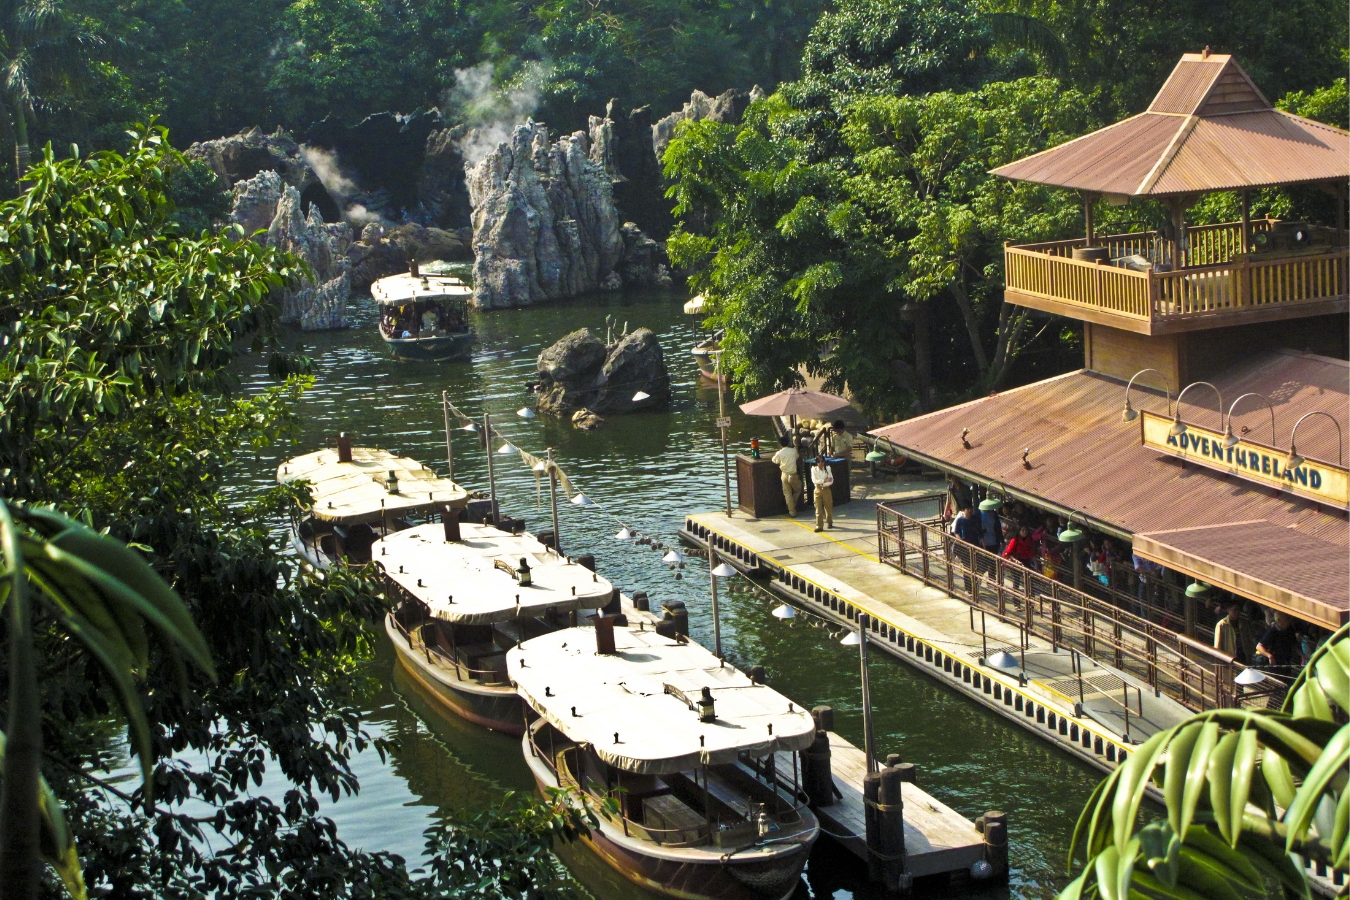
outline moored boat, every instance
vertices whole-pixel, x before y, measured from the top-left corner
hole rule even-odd
[[[533,719],[521,743],[539,789],[566,788],[589,801],[600,821],[584,840],[602,859],[630,880],[658,893],[687,900],[779,900],[793,894],[820,826],[804,802],[798,779],[799,753],[812,745],[815,726],[809,713],[681,636],[620,626],[600,618],[594,628],[564,630],[524,642],[507,653],[507,669]]]
[[[395,357],[416,360],[449,360],[468,356],[475,339],[474,330],[468,325],[467,310],[472,289],[457,277],[438,274],[422,274],[414,267],[413,271],[380,279],[371,284],[371,293],[379,308],[379,334]]]
[[[425,520],[448,509],[462,509],[468,502],[468,493],[453,481],[439,477],[433,470],[410,458],[398,456],[385,450],[352,446],[347,436],[341,435],[335,449],[325,449],[286,460],[277,469],[277,480],[281,485],[301,480],[308,481],[314,505],[293,515],[291,524],[292,542],[297,552],[313,566],[326,569],[340,559],[362,564],[371,560],[371,545],[382,536],[409,527],[421,519]]]
[[[524,720],[515,689],[506,676],[505,653],[518,643],[576,622],[577,611],[598,609],[610,603],[616,592],[606,579],[556,553],[527,533],[513,534],[489,525],[449,523],[427,524],[389,535],[373,544],[372,555],[385,574],[391,595],[400,602],[386,617],[386,630],[405,669],[449,711],[487,728],[515,735],[523,734]]]

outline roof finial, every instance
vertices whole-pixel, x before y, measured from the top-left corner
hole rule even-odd
[[[1203,50],[1201,54],[1202,58],[1207,59],[1211,54],[1211,49],[1209,45],[1206,45]]]

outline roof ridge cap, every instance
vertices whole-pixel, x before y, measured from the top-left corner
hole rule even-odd
[[[1198,123],[1201,117],[1191,113],[1178,128],[1171,141],[1156,161],[1153,166],[1133,192],[1134,196],[1147,195],[1160,180],[1182,145]]]

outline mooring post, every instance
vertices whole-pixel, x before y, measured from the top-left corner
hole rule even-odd
[[[495,477],[493,461],[492,434],[490,419],[490,414],[484,412],[483,421],[483,431],[485,442],[487,467],[489,486],[491,524],[495,526],[499,524],[498,502],[495,487]]]
[[[828,731],[833,724],[833,709],[828,706],[817,706],[810,711],[816,727],[813,744],[802,754],[802,782],[812,808],[832,805],[836,798],[836,791],[832,776],[832,762]]]
[[[881,840],[880,855],[882,882],[888,891],[906,895],[911,891],[912,879],[908,874],[904,830],[903,784],[907,779],[912,780],[914,765],[901,763],[881,770],[878,815],[881,824],[880,833]]]
[[[977,820],[977,829],[981,831],[984,837],[985,860],[991,867],[991,877],[1003,881],[1007,880],[1009,872],[1009,856],[1007,822],[1006,813],[999,811],[989,811]]]
[[[881,773],[873,771],[864,774],[863,785],[865,829],[865,838],[867,849],[868,877],[870,882],[879,883],[883,881],[883,861],[882,856],[884,844],[882,832],[883,823],[878,809],[878,803],[880,799],[882,779]]]

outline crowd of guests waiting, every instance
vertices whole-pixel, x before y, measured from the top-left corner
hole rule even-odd
[[[970,487],[954,477],[948,479],[948,492],[943,517],[951,533],[962,541],[1060,582],[1074,583],[1073,565],[1081,566],[1081,584],[1090,589],[1092,579],[1107,587],[1113,584],[1113,575],[1124,569],[1133,573],[1135,608],[1127,610],[1183,632],[1185,626],[1184,612],[1179,606],[1175,579],[1160,565],[1131,552],[1123,542],[1087,531],[1080,542],[1062,542],[1060,535],[1067,525],[1057,514],[1042,512],[1017,501],[1005,502],[999,510],[982,510]],[[1296,676],[1330,632],[1240,597],[1210,588],[1216,599],[1205,603],[1214,618],[1213,647],[1242,665],[1257,667],[1286,681]],[[971,553],[956,547],[956,556],[968,569],[974,567]],[[1120,600],[1120,590],[1109,591],[1110,599]],[[1020,588],[1021,582],[1014,573],[1015,587]]]

